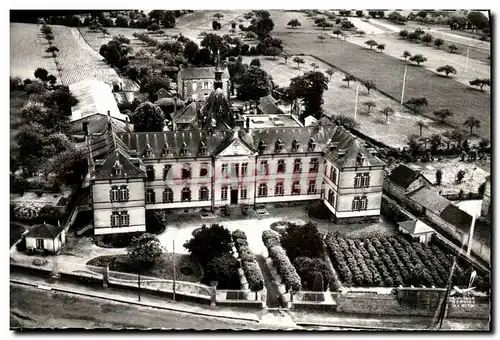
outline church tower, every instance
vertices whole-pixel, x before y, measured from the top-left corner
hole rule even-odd
[[[218,49],[217,51],[217,55],[215,71],[215,75],[214,90],[221,89],[223,89],[223,83],[222,79],[223,69],[221,68],[220,61],[220,53]]]

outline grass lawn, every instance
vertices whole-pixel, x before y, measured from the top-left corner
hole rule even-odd
[[[428,124],[429,128],[423,130],[423,136],[442,133],[451,127],[439,124],[428,118],[413,113],[394,100],[375,90],[371,90],[369,95],[364,87],[360,86],[357,119],[360,125],[358,130],[371,137],[391,147],[407,147],[407,136],[411,134],[418,134],[419,132],[416,122],[422,120]],[[328,89],[323,96],[324,102],[323,107],[326,115],[338,114],[353,117],[356,95],[356,84],[351,83],[349,88],[342,80],[344,73],[337,71],[332,77],[328,85]],[[286,65],[283,58],[259,57],[263,69],[271,75],[276,83],[281,86],[288,86],[292,77],[298,76],[313,69],[309,65],[313,62],[319,66],[318,71],[324,72],[328,69],[328,65],[312,57],[306,56],[302,58],[307,62],[298,69],[296,64],[292,62],[293,57],[289,58]],[[388,125],[384,116],[378,111],[385,107],[392,107],[396,113],[389,118]],[[377,106],[371,109],[370,114],[362,103],[373,100]],[[244,57],[242,62],[249,63],[254,57]]]
[[[175,254],[175,262],[176,269],[175,271],[176,279],[180,281],[198,282],[202,279],[203,273],[202,268],[198,261],[186,254]],[[100,266],[104,266],[109,265],[110,270],[135,274],[137,270],[130,266],[128,258],[126,254],[119,255],[107,255],[94,258],[87,262],[87,265]],[[174,255],[173,253],[163,253],[161,257],[157,260],[152,268],[144,269],[141,268],[141,274],[145,276],[158,277],[158,278],[172,280],[174,275],[173,263]],[[185,268],[190,268],[190,270]]]
[[[21,114],[21,109],[24,105],[28,99],[28,95],[23,91],[11,91],[10,94],[10,147],[11,153],[17,153],[18,146],[15,138],[21,125],[22,125],[23,121]]]
[[[363,80],[371,79],[375,81],[378,88],[394,98],[400,98],[401,94],[403,74],[406,63],[402,60],[380,53],[375,52],[363,47],[333,38],[324,43],[320,43],[313,35],[287,33],[276,35],[282,40],[285,47],[295,54],[302,53],[314,55],[344,71],[352,74],[356,77]],[[434,72],[415,66],[409,66],[405,91],[405,98],[418,97],[426,97],[430,105],[424,109],[422,113],[433,118],[432,110],[447,108],[454,112],[455,116],[449,120],[452,125],[463,128],[463,123],[467,117],[473,116],[481,121],[481,128],[477,131],[479,135],[490,138],[490,99],[489,94],[461,84],[451,79],[437,76]]]
[[[10,223],[10,246],[11,246],[18,240],[24,232],[25,230],[25,228],[15,223]]]

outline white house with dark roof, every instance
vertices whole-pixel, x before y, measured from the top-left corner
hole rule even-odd
[[[199,101],[204,101],[215,88],[214,83],[214,75],[217,70],[217,67],[189,67],[187,68],[181,68],[178,73],[177,80],[178,93],[182,99],[186,101],[190,100]],[[229,98],[230,84],[229,72],[226,67],[221,74],[223,93]]]

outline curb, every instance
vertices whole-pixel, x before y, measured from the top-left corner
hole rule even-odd
[[[210,313],[196,312],[177,308],[154,305],[137,301],[132,301],[122,300],[117,298],[113,298],[100,295],[96,295],[85,293],[71,289],[53,288],[51,286],[51,290],[56,292],[69,293],[82,296],[107,300],[121,303],[125,303],[145,307],[147,307],[165,310],[202,316],[244,321],[256,322],[260,322],[259,318],[254,318],[234,317],[221,315]],[[10,280],[11,283],[30,286],[35,288],[41,285],[17,280]]]

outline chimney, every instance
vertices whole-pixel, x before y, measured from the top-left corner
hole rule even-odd
[[[249,132],[250,126],[250,118],[248,117],[246,117],[246,124],[245,131],[248,132]]]
[[[89,123],[88,122],[84,122],[82,123],[84,135],[87,136],[88,136],[89,132],[88,131],[88,127]]]
[[[111,113],[109,109],[107,112],[108,117],[111,117]]]

